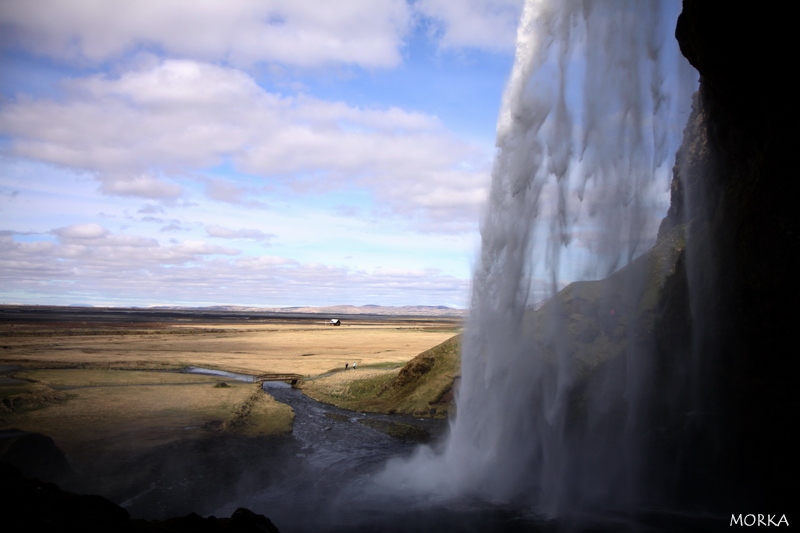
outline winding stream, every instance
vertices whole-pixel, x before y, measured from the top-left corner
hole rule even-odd
[[[185,439],[125,454],[97,454],[97,471],[84,479],[87,485],[70,488],[78,492],[101,493],[122,504],[133,516],[158,520],[195,512],[205,516],[228,517],[240,506],[269,517],[282,533],[450,532],[481,533],[583,531],[582,527],[571,529],[567,520],[549,521],[516,504],[499,505],[475,496],[463,495],[453,498],[444,493],[421,493],[403,485],[402,477],[390,474],[410,456],[435,453],[449,429],[448,422],[402,416],[358,413],[318,402],[285,383],[264,383],[265,392],[293,408],[295,415],[292,434],[272,437],[251,437],[222,433],[199,439]],[[641,517],[624,514],[591,518],[598,526],[594,531],[637,531],[643,533],[663,531],[664,516]],[[667,517],[680,527],[665,530],[681,530],[688,523],[684,517]],[[250,381],[250,376],[236,376],[246,381]],[[235,376],[216,373],[232,380]]]
[[[371,491],[373,477],[390,458],[410,455],[420,441],[438,438],[446,428],[446,422],[402,416],[358,413],[315,401],[298,390],[280,382],[266,382],[263,387],[275,399],[291,406],[295,414],[292,436],[295,442],[294,453],[282,459],[282,477],[235,503],[271,517],[283,532],[302,531],[375,530],[376,524],[386,516],[386,505],[382,495]],[[226,508],[220,515],[228,514],[232,509]]]
[[[289,445],[264,451],[263,462],[257,469],[262,477],[244,476],[226,504],[209,513],[218,516],[228,516],[238,507],[245,507],[269,517],[283,533],[328,532],[454,532],[475,533],[519,531],[548,531],[555,525],[530,514],[520,514],[518,509],[494,505],[475,499],[461,498],[457,501],[411,493],[385,477],[387,463],[419,452],[421,442],[435,449],[448,431],[448,421],[415,418],[410,416],[354,412],[316,401],[285,382],[264,382],[263,389],[275,399],[292,407],[295,416],[291,437],[285,437]],[[248,381],[250,377],[216,372],[226,377]],[[268,476],[264,472],[264,465],[268,465]]]
[[[381,532],[394,533],[427,532],[492,533],[570,531],[585,531],[587,526],[594,531],[636,531],[642,533],[682,530],[689,524],[704,523],[699,517],[668,515],[652,511],[633,515],[627,512],[549,520],[513,504],[497,505],[477,497],[462,496],[455,498],[410,492],[387,476],[386,464],[419,453],[428,453],[442,442],[448,430],[448,422],[401,416],[352,412],[315,401],[297,389],[280,382],[266,382],[263,388],[276,399],[291,406],[295,413],[292,437],[293,445],[280,456],[271,458],[273,471],[269,481],[254,479],[246,492],[241,492],[227,505],[219,509],[217,516],[228,516],[236,507],[244,506],[270,517],[283,533],[317,532],[352,533]],[[717,531],[718,520],[703,524],[710,531]],[[420,440],[428,440],[429,447],[419,448]]]

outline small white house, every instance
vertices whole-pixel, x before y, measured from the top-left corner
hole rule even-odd
[[[335,319],[335,318],[330,320],[329,324],[333,326],[340,326],[341,324],[341,323],[340,319]]]

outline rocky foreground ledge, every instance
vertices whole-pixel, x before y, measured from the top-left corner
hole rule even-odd
[[[114,533],[143,532],[176,532],[199,531],[206,532],[279,533],[278,528],[266,517],[244,508],[237,509],[230,518],[202,517],[194,513],[181,517],[172,518],[162,521],[131,518],[128,511],[99,495],[81,495],[63,491],[55,484],[24,476],[18,467],[0,460],[0,522],[4,531],[46,531],[53,532],[70,531]]]

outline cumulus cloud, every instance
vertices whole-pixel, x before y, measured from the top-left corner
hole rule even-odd
[[[379,196],[390,208],[395,215],[417,218],[417,229],[426,233],[456,233],[473,229],[478,216],[478,208],[483,205],[488,194],[488,179],[485,172],[473,170],[461,170],[455,171],[441,170],[424,175],[424,179],[412,179],[388,183],[378,191]],[[391,201],[400,198],[404,201]]]
[[[241,254],[238,249],[216,245],[200,240],[175,241],[166,247],[153,238],[123,233],[115,233],[96,223],[86,223],[53,229],[49,232],[58,237],[58,243],[53,246],[46,241],[34,242],[17,242],[12,239],[6,241],[6,249],[11,255],[47,251],[49,260],[63,260],[67,258],[78,261],[87,266],[98,262],[109,267],[119,268],[121,272],[130,269],[132,265],[189,264],[199,260],[205,256],[235,256]]]
[[[203,255],[237,255],[240,253],[238,250],[210,244],[204,241],[194,240],[187,240],[173,247],[174,250],[190,256]]]
[[[207,181],[206,193],[209,198],[222,202],[234,204],[238,204],[243,203],[246,192],[244,188],[237,185],[229,181],[218,179],[213,179]]]
[[[215,178],[203,179],[206,185],[205,192],[210,199],[220,202],[235,205],[239,205],[252,208],[265,208],[269,206],[262,201],[254,199],[260,195],[263,191],[252,187],[241,186],[232,181]]]
[[[206,225],[206,231],[208,236],[211,237],[229,239],[249,239],[266,242],[275,237],[275,235],[271,233],[266,233],[260,230],[242,228],[237,230],[217,225]]]
[[[52,230],[53,233],[65,240],[90,240],[100,239],[104,237],[109,233],[107,229],[96,223],[88,223],[86,224],[77,224]]]
[[[466,0],[462,1],[442,0],[418,0],[414,5],[419,14],[431,18],[440,46],[445,49],[468,48],[486,49],[494,51],[513,51],[515,43],[516,30],[524,0]]]
[[[192,61],[167,60],[116,76],[98,75],[71,80],[63,97],[56,99],[17,98],[0,108],[0,133],[10,136],[9,150],[15,155],[95,173],[105,194],[169,200],[183,194],[183,189],[169,180],[228,161],[238,170],[264,179],[314,183],[323,180],[327,187],[360,185],[372,191],[374,198],[384,203],[387,212],[428,220],[437,219],[447,227],[466,221],[474,222],[488,182],[488,156],[483,148],[467,143],[446,130],[434,116],[393,108],[383,109],[363,108],[302,95],[286,96],[265,91],[240,70]],[[222,180],[210,180],[206,192],[211,198],[230,203],[242,203],[246,192],[242,187]]]
[[[197,0],[189,3],[175,0],[70,0],[1,0],[0,5],[0,25],[6,35],[5,39],[35,52],[61,59],[100,63],[137,49],[152,50],[179,57],[210,61],[223,61],[238,65],[269,62],[306,67],[340,63],[372,67],[392,67],[401,61],[400,49],[411,20],[410,6],[403,0],[340,0],[336,2],[319,2],[312,0],[228,0],[224,2]]]

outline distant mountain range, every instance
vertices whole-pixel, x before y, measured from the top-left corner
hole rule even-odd
[[[316,307],[312,306],[280,307],[251,307],[243,305],[213,305],[206,307],[188,307],[176,305],[153,305],[147,309],[191,309],[201,311],[218,311],[243,313],[304,313],[324,315],[390,315],[413,316],[443,316],[462,317],[467,316],[467,309],[458,309],[444,305],[407,305],[396,307],[381,305],[333,305]]]
[[[50,305],[0,304],[0,310],[27,309],[71,309],[83,312],[93,309],[98,310],[126,312],[140,310],[144,311],[149,310],[211,312],[297,314],[317,314],[328,315],[333,318],[339,315],[415,316],[424,317],[466,317],[469,310],[440,306],[390,306],[368,305],[359,306],[349,305],[323,306],[302,306],[271,308],[235,305],[198,306],[158,305],[143,307],[130,307],[96,306],[88,304]]]
[[[305,306],[270,308],[252,307],[231,305],[202,307],[197,309],[220,311],[253,312],[298,313],[337,315],[392,315],[415,316],[447,316],[462,317],[467,315],[467,310],[454,308],[446,306],[390,306],[368,305],[359,306],[349,305],[325,306]],[[176,309],[179,307],[158,306],[159,309]]]

